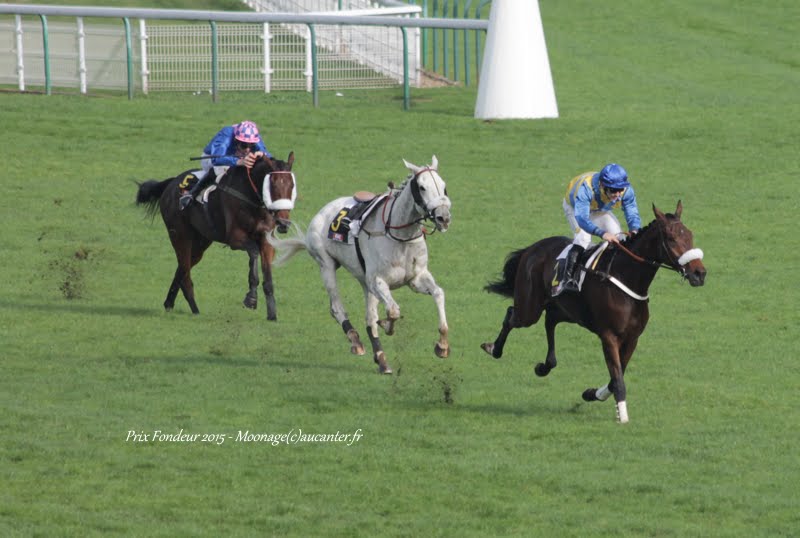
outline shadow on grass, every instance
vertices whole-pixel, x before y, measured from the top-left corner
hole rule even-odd
[[[162,313],[156,309],[105,305],[98,306],[75,303],[67,303],[59,301],[50,303],[30,303],[20,302],[0,301],[0,308],[12,309],[30,311],[36,311],[46,313],[67,313],[100,315],[105,316],[110,315],[127,316],[150,317]]]

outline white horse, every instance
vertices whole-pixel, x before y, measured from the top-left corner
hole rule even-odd
[[[377,325],[381,325],[387,335],[393,334],[394,324],[400,317],[400,308],[390,291],[405,285],[417,292],[432,295],[437,308],[439,319],[439,339],[433,350],[440,359],[449,356],[448,327],[446,319],[444,293],[427,268],[428,254],[424,221],[431,220],[439,231],[446,232],[451,220],[451,203],[446,191],[445,183],[439,175],[437,158],[433,155],[431,166],[418,166],[402,160],[411,173],[398,188],[391,187],[363,217],[355,238],[334,234],[347,212],[343,208],[353,206],[355,197],[341,197],[325,205],[311,221],[304,238],[301,234],[282,240],[271,234],[268,240],[280,254],[274,263],[279,266],[301,250],[306,250],[319,264],[322,278],[330,299],[330,311],[349,339],[352,353],[363,356],[365,351],[359,335],[350,322],[337,288],[336,271],[342,265],[362,284],[366,303],[366,327],[379,373],[391,374],[378,334]],[[386,306],[386,320],[379,320],[378,308],[379,301]]]

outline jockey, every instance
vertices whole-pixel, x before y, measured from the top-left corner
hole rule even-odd
[[[642,227],[634,191],[628,180],[628,175],[625,169],[617,163],[607,164],[600,172],[586,172],[572,179],[568,186],[562,206],[569,225],[574,234],[573,242],[565,248],[557,258],[556,272],[552,285],[552,296],[557,296],[564,290],[578,291],[577,279],[574,271],[576,262],[580,255],[591,243],[591,236],[597,236],[608,242],[619,243],[618,235],[622,232],[620,224],[611,209],[622,207],[629,233],[636,233]]]
[[[217,133],[203,150],[203,156],[208,158],[202,159],[202,173],[198,174],[198,180],[188,193],[181,196],[180,203],[181,210],[185,209],[195,197],[208,183],[211,178],[221,176],[228,167],[242,165],[251,168],[258,157],[265,155],[271,158],[272,156],[265,146],[256,124],[251,121],[242,121],[241,123],[224,127]],[[208,172],[213,168],[214,174]]]

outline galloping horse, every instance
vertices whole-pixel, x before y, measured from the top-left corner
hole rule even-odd
[[[550,296],[556,257],[570,241],[567,237],[552,237],[541,240],[526,248],[511,253],[506,260],[502,278],[485,286],[488,291],[513,298],[515,304],[508,308],[496,341],[482,344],[483,349],[497,359],[501,358],[508,333],[515,328],[528,327],[536,323],[544,311],[547,342],[547,353],[545,361],[536,365],[535,374],[545,377],[557,364],[554,338],[555,326],[562,321],[576,323],[598,335],[601,341],[610,380],[606,386],[584,390],[582,397],[586,401],[605,401],[612,393],[616,399],[617,418],[620,423],[628,422],[624,372],[649,319],[648,290],[660,266],[671,269],[682,275],[694,287],[704,285],[706,270],[702,263],[702,251],[693,247],[692,233],[680,220],[682,205],[679,200],[675,214],[664,214],[653,205],[655,220],[620,246],[603,243],[595,252],[599,254],[589,260],[593,265],[586,269],[580,292]]]
[[[365,351],[359,335],[350,322],[340,297],[336,281],[336,270],[342,265],[359,281],[364,291],[366,304],[366,327],[379,373],[391,374],[378,334],[377,325],[381,325],[388,336],[394,333],[394,324],[400,317],[400,309],[389,291],[407,285],[416,292],[432,295],[437,308],[439,317],[439,339],[433,350],[440,359],[449,356],[448,330],[443,290],[437,285],[427,266],[428,257],[424,221],[431,220],[439,231],[446,232],[450,223],[450,203],[444,182],[438,173],[438,159],[433,155],[431,166],[416,166],[404,160],[405,165],[412,173],[397,189],[391,188],[384,196],[375,198],[360,220],[360,231],[344,234],[341,223],[357,200],[353,197],[341,197],[325,205],[310,222],[306,235],[280,240],[270,233],[269,242],[280,252],[275,265],[280,265],[301,250],[307,250],[320,266],[321,275],[330,299],[330,311],[349,339],[352,354],[363,355]],[[386,306],[387,319],[379,320],[378,308],[379,300]]]
[[[241,166],[231,167],[219,180],[215,189],[209,189],[208,200],[204,205],[194,204],[181,211],[179,205],[179,184],[190,171],[162,181],[149,180],[139,184],[136,203],[147,206],[148,213],[154,215],[159,207],[178,261],[178,265],[163,306],[168,311],[172,310],[178,290],[182,291],[193,313],[198,314],[199,310],[195,301],[191,270],[201,259],[205,250],[215,241],[226,244],[236,250],[246,250],[249,256],[249,290],[243,302],[246,307],[255,309],[257,304],[258,270],[257,259],[260,255],[263,275],[263,289],[267,302],[267,320],[277,320],[271,266],[274,250],[266,240],[266,234],[276,229],[284,234],[290,225],[289,215],[296,197],[296,180],[291,170],[295,155],[291,151],[287,161],[262,157],[256,161],[252,169]]]

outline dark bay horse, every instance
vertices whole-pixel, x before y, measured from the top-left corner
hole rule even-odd
[[[178,290],[182,291],[193,313],[198,314],[199,310],[195,301],[191,270],[201,259],[206,249],[215,241],[226,244],[236,250],[246,250],[249,256],[249,290],[243,302],[246,307],[255,309],[257,304],[258,260],[260,255],[263,277],[263,289],[267,303],[267,320],[277,320],[271,265],[275,250],[266,240],[266,234],[276,228],[283,234],[291,224],[290,215],[297,194],[295,177],[291,171],[295,155],[291,151],[287,161],[262,157],[256,161],[252,169],[241,166],[231,167],[218,181],[215,189],[211,191],[205,204],[194,203],[181,212],[179,204],[180,191],[179,185],[188,172],[161,181],[149,180],[139,184],[136,203],[147,207],[148,213],[154,215],[159,207],[177,258],[178,265],[163,306],[168,311],[173,309]]]
[[[692,233],[681,221],[682,205],[679,200],[675,214],[664,214],[653,205],[655,220],[620,246],[610,244],[594,261],[593,267],[587,270],[581,289],[578,293],[563,293],[555,298],[550,295],[556,257],[571,240],[566,237],[552,237],[541,240],[526,248],[511,253],[506,260],[502,278],[485,286],[487,291],[513,298],[514,304],[508,308],[500,332],[495,341],[482,344],[483,349],[497,359],[501,357],[510,330],[535,325],[544,311],[547,342],[547,354],[544,362],[536,365],[535,374],[545,377],[557,365],[554,335],[556,325],[561,322],[577,323],[600,337],[610,380],[606,386],[586,389],[582,396],[585,401],[604,401],[613,393],[617,406],[617,418],[620,423],[628,422],[624,373],[649,319],[648,290],[659,268],[664,267],[678,272],[694,287],[703,285],[706,274],[702,261],[702,251],[693,247]]]

